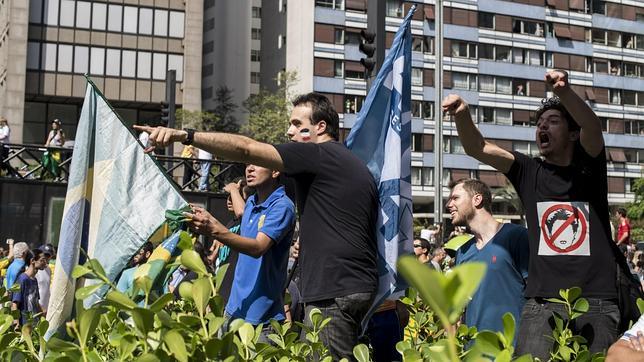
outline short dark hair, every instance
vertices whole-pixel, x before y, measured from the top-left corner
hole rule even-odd
[[[540,107],[536,110],[535,119],[538,123],[538,120],[544,112],[552,109],[557,110],[561,113],[563,118],[567,121],[569,131],[579,131],[581,128],[574,120],[570,114],[562,103],[559,97],[554,96],[554,97],[542,99]]]
[[[621,207],[617,209],[617,213],[622,217],[626,217],[627,215],[627,210],[625,208]]]
[[[321,94],[314,92],[309,93],[297,96],[292,102],[294,107],[302,105],[307,105],[311,107],[311,123],[314,125],[321,121],[326,121],[326,129],[325,133],[329,134],[334,140],[339,140],[339,117],[333,106],[333,105],[327,97]]]
[[[484,209],[490,213],[492,213],[491,208],[492,202],[492,198],[490,188],[483,182],[476,179],[472,179],[464,178],[454,181],[450,182],[448,186],[451,190],[458,185],[461,184],[463,185],[463,189],[471,196],[478,194],[482,195],[482,200],[481,204]]]
[[[416,240],[419,240],[422,247],[423,248],[427,249],[427,253],[430,253],[431,251],[431,245],[429,241],[427,239],[418,237]]]
[[[143,245],[141,249],[145,252],[144,253],[150,252],[149,253],[151,254],[154,250],[154,246],[152,242],[148,241],[144,244]]]

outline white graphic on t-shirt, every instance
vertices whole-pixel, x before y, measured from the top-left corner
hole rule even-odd
[[[538,255],[549,256],[567,255],[572,256],[590,256],[589,215],[589,210],[588,203],[584,202],[537,202],[537,208],[540,232],[540,238]]]

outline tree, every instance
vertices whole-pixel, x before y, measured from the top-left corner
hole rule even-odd
[[[644,178],[639,178],[633,183],[632,190],[635,195],[635,199],[634,202],[627,204],[627,213],[628,217],[632,220],[638,220],[644,218]]]
[[[215,97],[216,107],[211,111],[218,120],[217,122],[209,125],[214,128],[205,130],[209,131],[217,131],[229,133],[237,133],[239,130],[239,122],[234,114],[238,107],[239,106],[232,101],[232,90],[225,86],[220,86],[216,91]]]
[[[192,111],[181,108],[182,109],[177,109],[175,114],[176,116],[177,127],[186,128],[191,128],[196,129],[200,131],[206,131],[214,129],[217,127],[217,123],[219,123],[219,119],[212,113],[204,111]]]
[[[283,72],[280,76],[281,83],[277,91],[273,92],[263,89],[256,95],[251,95],[243,104],[244,108],[248,111],[249,115],[248,123],[242,127],[241,132],[256,140],[268,143],[282,143],[286,140],[285,133],[288,127],[291,107],[291,88],[297,81],[297,74],[294,72]]]

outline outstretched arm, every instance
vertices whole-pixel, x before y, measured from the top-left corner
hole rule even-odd
[[[546,83],[552,87],[553,91],[560,99],[562,103],[577,124],[581,127],[580,138],[581,145],[590,156],[595,157],[600,153],[604,146],[604,142],[602,134],[601,123],[599,119],[589,106],[570,88],[567,71],[559,70],[553,70],[546,73],[545,78]]]
[[[510,169],[514,161],[514,155],[508,151],[492,143],[486,141],[472,120],[468,105],[460,96],[453,94],[449,94],[444,100],[442,104],[442,110],[454,116],[455,121],[459,137],[466,153],[480,161],[493,167],[503,173],[507,173]]]
[[[225,186],[223,190],[230,194],[234,214],[236,219],[241,218],[243,214],[245,206],[245,202],[242,194],[240,182],[236,183],[230,183]]]
[[[256,141],[248,137],[232,134],[213,132],[195,132],[193,144],[196,148],[202,149],[228,160],[254,164],[274,170],[283,171],[284,167],[281,157],[277,151],[272,145]],[[179,130],[163,127],[157,127],[141,126],[135,125],[134,128],[139,131],[145,131],[150,133],[149,140],[149,145],[145,152],[151,152],[156,147],[165,147],[171,143],[176,142],[181,142],[187,140],[187,131]]]

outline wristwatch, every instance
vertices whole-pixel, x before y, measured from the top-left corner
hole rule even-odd
[[[196,131],[195,129],[189,128],[184,128],[183,130],[187,132],[187,136],[185,141],[181,142],[182,144],[186,145],[190,145],[193,143],[194,139],[194,135]]]

